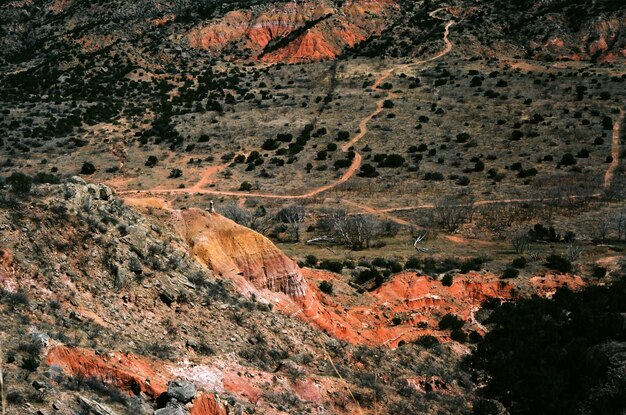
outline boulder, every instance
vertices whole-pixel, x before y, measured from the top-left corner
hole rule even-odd
[[[170,382],[169,381],[167,393],[168,397],[175,399],[180,402],[187,403],[194,399],[196,389],[194,384],[186,381],[179,380],[175,380]]]
[[[155,410],[153,414],[154,415],[188,415],[187,411],[183,408],[179,406],[168,406],[168,407]]]

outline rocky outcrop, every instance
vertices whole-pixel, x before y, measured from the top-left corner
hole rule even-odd
[[[235,46],[239,49],[249,50],[252,58],[257,58],[265,62],[294,62],[331,59],[341,54],[344,49],[382,31],[390,22],[398,7],[392,0],[359,0],[346,2],[340,8],[329,2],[311,2],[275,4],[256,11],[242,11],[238,10],[227,13],[224,17],[207,25],[197,27],[189,31],[187,37],[190,47],[205,49],[218,53],[230,46]]]
[[[257,293],[260,289],[283,293],[293,298],[302,298],[306,293],[307,288],[298,265],[279,250],[269,239],[214,212],[204,212],[196,208],[174,212],[176,227],[189,246],[190,253],[219,276],[233,280],[243,293]]]
[[[218,399],[212,394],[207,393],[203,393],[197,397],[194,401],[193,406],[190,413],[192,415],[226,415],[227,413],[223,405],[219,403]]]
[[[438,329],[439,318],[448,313],[454,314],[466,321],[466,329],[484,332],[484,327],[475,319],[474,314],[486,299],[495,298],[506,300],[518,298],[524,290],[524,295],[536,294],[549,297],[559,286],[567,286],[573,289],[579,288],[584,284],[580,277],[550,274],[531,279],[529,287],[515,280],[503,280],[492,274],[471,273],[464,275],[457,275],[452,286],[444,286],[441,282],[414,272],[402,272],[392,277],[389,281],[370,293],[370,301],[367,305],[348,308],[344,305],[335,303],[332,299],[320,292],[311,284],[309,291],[300,304],[283,302],[278,305],[283,311],[296,316],[335,337],[353,344],[394,347],[414,340],[424,335],[432,335],[444,341],[449,340],[447,333]],[[309,280],[316,279],[317,270],[305,269],[305,274]]]
[[[113,385],[122,390],[136,394],[143,393],[155,399],[167,390],[166,384],[167,380],[162,373],[163,366],[158,362],[123,353],[110,353],[103,355],[98,355],[92,350],[62,346],[57,346],[50,349],[46,358],[46,363],[50,366],[59,368],[69,375],[87,378],[94,378]]]
[[[174,399],[182,403],[186,403],[190,402],[194,398],[196,391],[195,384],[186,381],[176,380],[168,382],[167,396],[172,399]]]

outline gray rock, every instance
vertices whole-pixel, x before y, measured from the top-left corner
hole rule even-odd
[[[173,398],[180,402],[184,403],[188,403],[193,399],[195,395],[196,389],[194,384],[186,381],[178,380],[168,382],[168,386],[167,395],[171,398]]]
[[[107,186],[100,183],[99,188],[99,196],[101,200],[103,200],[107,201],[111,199],[113,194],[112,190]]]
[[[183,408],[178,406],[172,406],[170,407],[162,408],[154,411],[153,415],[188,415],[187,411]]]
[[[79,176],[73,176],[67,181],[70,183],[78,184],[82,185],[86,185],[87,183],[86,181]]]

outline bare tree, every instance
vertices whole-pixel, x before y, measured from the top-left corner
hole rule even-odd
[[[471,222],[475,209],[473,196],[463,201],[459,201],[458,198],[445,197],[437,202],[435,206],[435,216],[440,226],[444,229],[450,232],[456,232],[462,224],[467,222]]]
[[[622,240],[622,236],[626,241],[626,211],[620,211],[615,217],[615,221],[618,241]]]
[[[220,209],[221,213],[226,217],[241,225],[251,229],[262,234],[267,234],[271,228],[273,223],[271,215],[268,215],[266,209],[262,206],[257,207],[254,212],[238,206],[234,203],[225,206]]]
[[[596,229],[597,231],[598,239],[599,239],[601,243],[605,243],[606,238],[608,235],[610,228],[610,222],[607,220],[602,219],[598,224]]]
[[[584,249],[579,245],[575,244],[573,242],[569,243],[566,249],[565,255],[568,261],[573,262],[577,261],[580,257],[584,251]]]
[[[423,247],[419,246],[425,239],[428,233],[424,230],[418,230],[413,232],[414,237],[412,238],[414,239],[413,246],[416,250],[420,252],[424,252],[428,251],[428,248]]]
[[[297,242],[300,240],[300,229],[302,224],[306,218],[307,212],[303,206],[299,205],[291,205],[280,210],[276,216],[277,220],[290,225],[290,232],[293,240]]]
[[[326,219],[326,225],[330,231],[334,235],[334,239],[351,246],[354,250],[358,249],[369,248],[372,240],[378,234],[379,228],[379,224],[376,218],[370,215],[356,215],[352,216],[348,215],[346,211],[342,209],[330,211]]]
[[[530,244],[530,238],[527,232],[519,230],[512,234],[511,241],[513,247],[518,254],[524,253]]]

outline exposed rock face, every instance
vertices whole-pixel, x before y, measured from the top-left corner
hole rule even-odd
[[[167,393],[168,397],[175,399],[182,403],[186,403],[190,402],[194,398],[196,391],[194,384],[189,382],[178,380],[168,382],[168,388]]]
[[[193,406],[191,410],[191,415],[226,415],[227,413],[223,405],[220,404],[214,394],[205,393],[195,398]]]
[[[299,298],[305,296],[307,288],[297,263],[285,255],[267,238],[216,213],[204,212],[198,209],[190,209],[174,213],[178,229],[182,237],[189,245],[191,254],[208,267],[217,275],[234,280],[242,291],[250,293],[265,289],[286,294],[294,298]]]
[[[122,390],[137,393],[142,392],[152,397],[156,398],[166,391],[166,378],[158,369],[163,366],[156,362],[135,356],[118,353],[111,353],[101,356],[90,350],[86,349],[72,348],[64,346],[58,346],[52,348],[48,353],[46,360],[47,365],[60,367],[64,372],[75,376],[80,375],[86,378],[96,378],[112,384]]]
[[[394,276],[391,280],[370,293],[371,302],[365,306],[348,308],[336,303],[312,286],[300,304],[281,303],[280,307],[286,312],[296,315],[333,336],[353,344],[366,344],[374,346],[396,347],[402,342],[412,341],[423,335],[432,335],[447,341],[446,334],[437,328],[439,319],[446,313],[452,313],[465,320],[468,326],[480,332],[485,330],[474,317],[482,302],[488,298],[513,299],[520,295],[520,288],[516,280],[502,280],[495,275],[473,273],[457,276],[451,287],[443,286],[441,282],[413,272],[404,272]],[[531,280],[531,292],[526,293],[550,296],[557,287],[565,285],[575,289],[584,285],[582,279],[578,277],[549,274],[541,278],[537,277]],[[309,278],[315,278],[316,270],[307,269],[304,274]]]
[[[357,0],[346,2],[340,7],[324,1],[320,2],[285,3],[278,5],[268,5],[265,9],[254,11],[231,11],[222,18],[210,24],[197,27],[191,30],[187,36],[190,46],[218,52],[230,46],[249,50],[252,56],[266,62],[296,62],[336,58],[346,47],[350,47],[374,34],[379,33],[390,23],[393,13],[398,7],[392,0]]]

